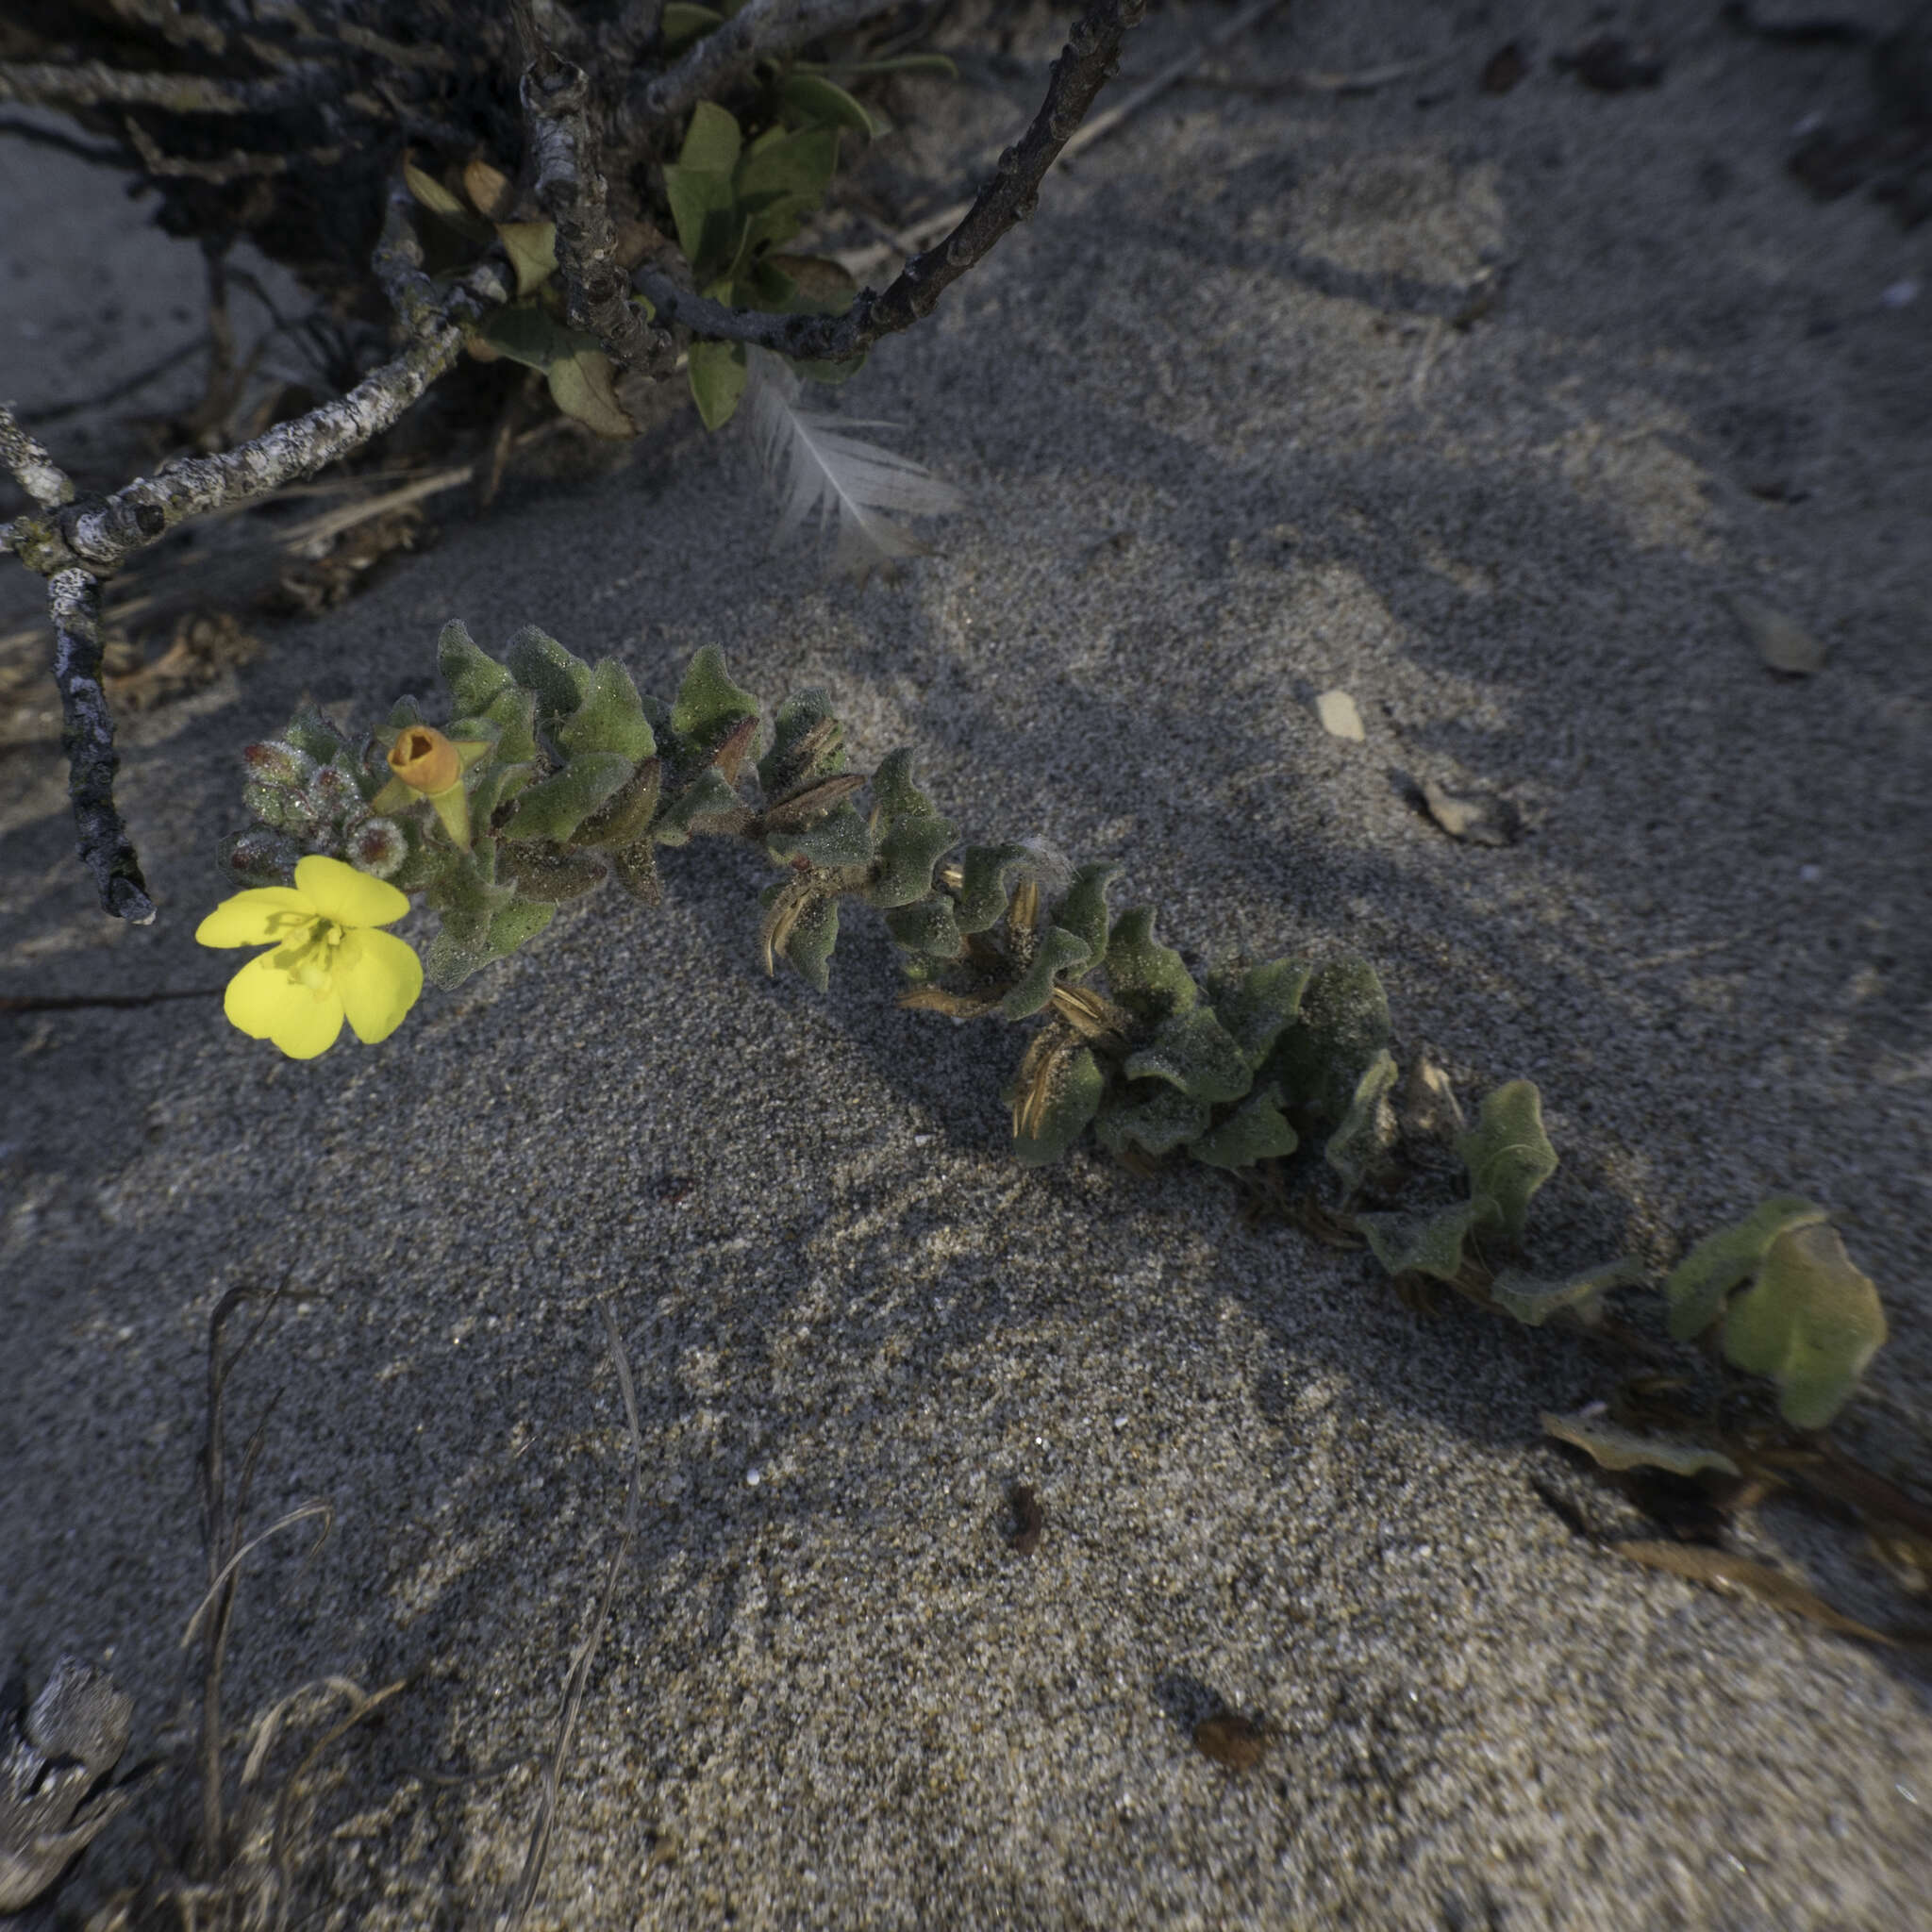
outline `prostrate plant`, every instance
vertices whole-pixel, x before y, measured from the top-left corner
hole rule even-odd
[[[1516,1321],[1605,1330],[1605,1296],[1645,1280],[1628,1257],[1548,1277],[1521,1264],[1532,1199],[1557,1168],[1534,1084],[1516,1080],[1489,1094],[1455,1147],[1467,1177],[1459,1198],[1419,1211],[1362,1211],[1359,1202],[1399,1177],[1390,1008],[1367,961],[1276,959],[1199,978],[1157,935],[1151,908],[1110,909],[1111,864],[1073,865],[1041,839],[966,845],[915,781],[910,751],[891,752],[869,776],[848,770],[845,733],[824,691],[800,690],[763,717],[713,646],[697,653],[670,706],[642,695],[614,658],[589,664],[535,626],[517,632],[500,662],[452,622],[438,645],[454,717],[438,727],[408,699],[360,743],[307,709],[279,740],[247,748],[245,802],[258,822],[225,848],[244,905],[310,868],[344,859],[440,913],[425,969],[444,989],[519,948],[549,925],[558,906],[613,881],[646,908],[660,898],[657,848],[723,838],[755,846],[780,875],[763,892],[760,946],[768,973],[782,958],[824,991],[846,905],[876,910],[903,957],[908,1009],[1031,1026],[1007,1091],[1015,1157],[1031,1166],[1059,1158],[1085,1132],[1137,1170],[1175,1153],[1224,1171],[1269,1171],[1315,1144],[1341,1187],[1338,1207],[1317,1210],[1330,1237],[1365,1244],[1398,1281],[1439,1281]],[[1874,1289],[1852,1265],[1821,1208],[1781,1197],[1698,1246],[1665,1284],[1673,1336],[1720,1338],[1728,1362],[1774,1384],[1784,1423],[1815,1431],[1837,1415],[1887,1331]],[[297,920],[307,950],[260,956],[248,969],[251,1017],[269,1012],[265,982],[282,972],[293,1002],[314,976],[311,907]],[[371,1026],[396,1024],[392,974]],[[242,930],[225,907],[203,924],[203,936]],[[315,874],[309,886],[346,905],[354,895]],[[372,902],[357,922],[395,916]]]

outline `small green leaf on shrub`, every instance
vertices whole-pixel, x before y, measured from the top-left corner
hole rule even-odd
[[[609,358],[599,348],[587,348],[552,362],[544,370],[549,390],[559,410],[608,440],[627,440],[636,437],[638,427],[616,397]]]
[[[786,698],[774,713],[774,743],[757,765],[760,785],[768,801],[781,801],[823,779],[844,773],[846,760],[843,730],[837,722],[829,694],[819,688],[806,688]]]
[[[679,242],[701,289],[707,287],[727,267],[739,249],[742,224],[729,173],[671,164],[663,169],[665,188]]]
[[[1687,1341],[1702,1333],[1723,1311],[1725,1297],[1754,1272],[1772,1242],[1787,1231],[1824,1221],[1826,1210],[1799,1196],[1775,1196],[1760,1204],[1741,1221],[1713,1233],[1696,1245],[1667,1278],[1664,1291],[1670,1307],[1669,1327],[1674,1340]]]
[[[714,431],[725,425],[735,412],[743,392],[748,374],[743,344],[696,340],[690,344],[688,372],[691,388],[706,427]]]
[[[1473,1201],[1485,1226],[1499,1228],[1512,1242],[1522,1240],[1529,1201],[1558,1166],[1557,1158],[1541,1126],[1540,1092],[1532,1082],[1518,1080],[1493,1091],[1482,1101],[1475,1126],[1457,1139],[1457,1150],[1469,1171]]]
[[[780,860],[802,858],[817,869],[837,870],[868,866],[874,859],[874,842],[866,820],[848,803],[841,803],[814,824],[802,829],[767,835],[765,849]]]
[[[459,940],[447,923],[433,939],[425,958],[425,974],[441,988],[451,991],[479,968],[508,956],[547,926],[557,912],[554,905],[520,899],[505,907],[490,923],[484,939]]]
[[[780,87],[780,96],[787,108],[807,121],[829,126],[844,126],[870,140],[874,132],[873,119],[859,101],[822,75],[795,72],[788,75]]]
[[[724,16],[709,7],[694,4],[694,0],[665,0],[659,18],[659,32],[663,52],[674,55],[724,22]]]
[[[1391,1027],[1386,993],[1373,967],[1357,957],[1328,962],[1311,972],[1303,989],[1294,1024],[1281,1030],[1272,1064],[1291,1105],[1307,1107],[1324,1119],[1339,1120],[1345,1114],[1363,1073],[1389,1042]]]
[[[655,816],[660,791],[662,764],[656,757],[643,758],[628,780],[614,794],[579,824],[571,842],[627,848],[645,839]]]
[[[909,952],[941,960],[958,959],[965,951],[964,938],[957,926],[952,900],[936,894],[912,904],[899,906],[886,912],[885,924],[895,943]]]
[[[569,753],[600,752],[618,753],[637,762],[650,758],[656,751],[655,735],[643,713],[636,687],[627,670],[614,658],[607,658],[598,661],[578,708],[557,732],[558,741]]]
[[[518,765],[535,758],[537,748],[535,731],[536,697],[532,692],[512,683],[496,692],[483,715],[495,729],[494,760]]]
[[[708,101],[700,101],[694,108],[680,153],[678,164],[685,169],[728,174],[738,162],[741,152],[742,139],[739,124],[729,112]]]
[[[721,771],[713,764],[703,767],[694,781],[665,806],[652,825],[652,837],[660,844],[681,846],[690,842],[694,822],[721,817],[741,808],[741,801]]]
[[[1266,1158],[1285,1158],[1295,1151],[1299,1139],[1279,1108],[1279,1090],[1271,1083],[1265,1089],[1252,1093],[1224,1121],[1190,1142],[1187,1150],[1194,1158],[1213,1167],[1231,1170],[1247,1167]]]
[[[1347,1191],[1353,1194],[1380,1161],[1396,1137],[1396,1121],[1389,1096],[1397,1079],[1397,1065],[1391,1054],[1384,1048],[1361,1075],[1344,1119],[1324,1145],[1324,1160],[1341,1178]]]
[[[1197,1100],[1210,1104],[1237,1099],[1247,1092],[1251,1084],[1250,1071],[1239,1049],[1209,1008],[1199,1007],[1172,1014],[1160,1024],[1151,1041],[1127,1057],[1124,1070],[1130,1078],[1162,1079]]]
[[[596,338],[572,329],[537,300],[521,300],[492,310],[476,327],[475,334],[500,355],[527,366],[546,370],[555,362],[598,347]]]
[[[913,782],[914,753],[902,747],[888,754],[874,773],[870,782],[875,816],[881,827],[889,827],[902,818],[934,816],[934,808],[928,797]]]
[[[696,753],[710,757],[741,720],[758,715],[758,699],[730,681],[722,653],[716,645],[706,645],[693,658],[685,674],[671,713],[671,730],[683,745]]]
[[[827,991],[829,982],[829,962],[835,949],[839,928],[838,898],[828,894],[813,894],[791,923],[779,949],[807,981],[822,993]],[[766,904],[788,888],[783,884],[767,889],[763,898]]]
[[[527,625],[515,632],[507,650],[508,665],[519,683],[535,693],[546,721],[567,717],[575,712],[590,691],[592,675],[591,666],[536,625]]]
[[[1684,1441],[1652,1438],[1618,1426],[1593,1414],[1568,1416],[1544,1411],[1540,1418],[1544,1433],[1584,1450],[1599,1466],[1615,1472],[1640,1468],[1659,1468],[1687,1478],[1708,1471],[1733,1476],[1740,1474],[1740,1467],[1721,1452]]]
[[[1551,1282],[1516,1271],[1503,1271],[1489,1291],[1497,1307],[1527,1325],[1540,1326],[1559,1310],[1568,1308],[1589,1326],[1600,1319],[1602,1297],[1612,1288],[1641,1286],[1645,1278],[1643,1267],[1635,1257],[1624,1257]]]
[[[1105,961],[1108,988],[1117,1001],[1144,1023],[1191,1010],[1198,1001],[1199,991],[1178,953],[1153,939],[1154,912],[1148,908],[1133,908],[1120,915],[1113,924]]]
[[[1780,1414],[1796,1428],[1816,1429],[1825,1427],[1849,1398],[1864,1368],[1887,1338],[1887,1324],[1874,1284],[1851,1262],[1837,1230],[1823,1223],[1813,1223],[1782,1231],[1768,1245],[1751,1286],[1730,1302],[1724,1317],[1724,1348],[1726,1358],[1744,1373],[1767,1375],[1778,1384]]]
[[[565,850],[546,841],[504,841],[500,848],[501,860],[525,898],[557,904],[587,893],[605,882],[608,874],[604,861],[592,853]]]
[[[1373,1213],[1357,1215],[1357,1223],[1372,1251],[1391,1275],[1417,1273],[1454,1282],[1462,1266],[1464,1240],[1476,1228],[1477,1211],[1474,1203],[1463,1202],[1427,1213]]]
[[[1084,941],[1060,927],[1050,925],[1040,935],[1033,958],[1020,980],[1002,999],[1001,1011],[1008,1020],[1017,1021],[1041,1011],[1051,1000],[1057,974],[1085,965],[1091,957]]]
[[[496,223],[495,230],[517,275],[519,296],[528,296],[557,271],[555,223],[548,221]]]

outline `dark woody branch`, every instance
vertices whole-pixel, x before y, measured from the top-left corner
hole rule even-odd
[[[245,115],[275,112],[325,100],[341,87],[340,77],[316,65],[301,64],[273,77],[232,81],[199,75],[117,69],[98,60],[74,63],[0,63],[0,101],[65,108],[112,106],[158,108],[184,114]]]
[[[1055,64],[1042,105],[1020,142],[1001,154],[995,173],[952,232],[932,248],[913,258],[882,294],[865,289],[843,316],[780,315],[731,308],[678,288],[659,273],[645,274],[637,282],[664,323],[682,325],[698,337],[760,346],[793,358],[838,360],[858,354],[885,336],[906,329],[931,312],[944,290],[985,257],[1005,233],[1034,211],[1041,183],[1078,126],[1104,83],[1116,72],[1123,39],[1143,15],[1145,0],[1094,0],[1072,27],[1066,46]],[[742,20],[754,10],[749,5],[735,18]]]

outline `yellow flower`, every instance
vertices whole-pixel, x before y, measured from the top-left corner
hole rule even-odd
[[[453,741],[434,727],[417,724],[404,728],[387,758],[393,776],[370,804],[375,813],[391,811],[426,796],[454,844],[466,853],[472,846],[464,773],[492,746],[489,741]]]
[[[241,968],[225,989],[225,1010],[231,1023],[254,1039],[267,1038],[291,1058],[313,1058],[334,1044],[345,1018],[363,1043],[378,1043],[393,1032],[421,993],[422,963],[406,941],[375,928],[391,924],[408,912],[409,902],[398,889],[334,858],[308,855],[296,864],[293,886],[247,890],[225,901],[200,924],[194,938],[208,947],[274,946]]]

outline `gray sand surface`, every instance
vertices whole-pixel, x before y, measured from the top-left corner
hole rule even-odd
[[[1578,1539],[1532,1487],[1552,1485],[1624,1535],[1642,1523],[1539,1437],[1537,1417],[1609,1392],[1617,1363],[1571,1338],[1403,1306],[1364,1259],[1241,1222],[1231,1185],[1198,1168],[1138,1181],[1091,1147],[1041,1174],[1011,1164],[999,1092],[1019,1037],[896,1010],[893,951],[874,920],[848,918],[828,998],[758,969],[756,862],[701,848],[668,856],[662,910],[599,896],[453,996],[430,991],[392,1042],[296,1065],[225,1025],[213,1001],[0,1018],[0,1645],[39,1671],[63,1649],[104,1658],[138,1701],[137,1753],[179,1741],[182,1627],[202,1589],[193,1487],[208,1314],[230,1285],[289,1283],[288,1317],[235,1381],[236,1443],[274,1393],[253,1518],[326,1496],[337,1532],[312,1563],[298,1531],[258,1555],[242,1588],[228,1700],[238,1725],[308,1678],[411,1679],[382,1724],[340,1746],[302,1856],[329,1924],[482,1925],[521,1864],[565,1676],[621,1524],[628,1448],[595,1301],[608,1296],[635,1367],[645,1450],[642,1526],[594,1664],[534,1925],[1913,1928],[1932,1897],[1932,1717],[1924,1665],[1621,1561]],[[1119,891],[1199,956],[1366,953],[1389,983],[1400,1056],[1446,1065],[1466,1106],[1506,1077],[1536,1079],[1563,1163],[1531,1225],[1552,1268],[1634,1250],[1655,1268],[1773,1191],[1827,1201],[1893,1321],[1847,1433],[1879,1468],[1923,1472],[1932,1422],[1932,241],[1864,196],[1820,206],[1783,172],[1797,123],[1862,107],[1862,56],[1740,41],[1701,6],[1615,8],[1618,30],[1661,32],[1670,72],[1657,91],[1591,94],[1546,58],[1603,27],[1590,6],[1307,2],[1232,50],[1239,70],[1350,69],[1442,52],[1440,70],[1360,98],[1178,91],[1053,181],[1038,213],[915,334],[881,348],[847,400],[973,498],[898,587],[827,582],[804,550],[763,558],[771,520],[741,436],[708,439],[685,411],[614,475],[528,486],[326,618],[271,629],[264,661],[131,731],[122,792],[164,916],[147,931],[105,922],[76,864],[54,752],[6,754],[0,993],[214,987],[238,959],[195,948],[215,835],[239,822],[236,751],[309,693],[374,714],[432,681],[437,627],[460,615],[489,649],[532,620],[663,694],[707,642],[760,695],[828,687],[863,768],[902,743],[966,837],[1031,833],[1127,868]],[[1745,1537],[1858,1615],[1892,1619],[1902,1603],[1854,1542],[1770,1509]],[[1452,842],[1405,800],[1420,780],[1506,795],[1527,832],[1506,849]],[[1740,594],[1783,609],[1830,648],[1822,675],[1774,680],[1730,608]],[[1218,1700],[1274,1727],[1262,1766],[1233,1775],[1194,1752],[1188,1727]],[[1201,8],[1158,16],[1128,43],[1131,79],[1224,17]],[[75,1902],[142,1870],[143,1840],[124,1824],[91,1856]],[[1052,46],[1045,26],[1017,45],[1030,71],[981,113],[1009,132]],[[1537,58],[1514,92],[1478,92],[1482,61],[1522,31]],[[1007,1547],[1003,1496],[1023,1480],[1046,1509],[1035,1554]],[[1327,736],[1313,700],[1338,687],[1357,701],[1365,742]],[[1452,325],[1486,267],[1505,279],[1491,313]]]

